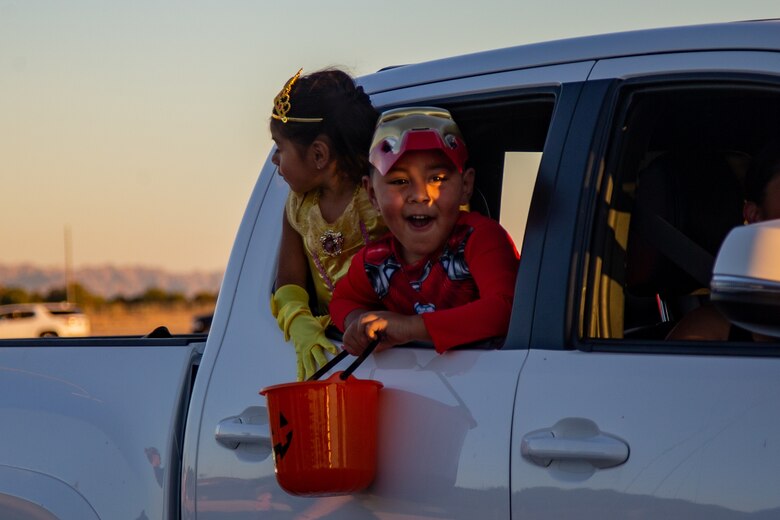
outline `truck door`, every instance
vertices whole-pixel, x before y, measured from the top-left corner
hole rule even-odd
[[[183,511],[184,519],[315,518],[507,518],[510,514],[508,456],[517,377],[527,352],[527,340],[497,351],[496,344],[439,355],[424,346],[397,348],[370,357],[354,375],[381,381],[378,470],[375,481],[367,491],[346,496],[305,498],[288,495],[276,483],[265,399],[257,393],[263,387],[295,380],[296,363],[292,345],[285,342],[269,309],[284,202],[288,189],[269,162],[262,172],[233,250],[193,395],[185,445]],[[557,172],[557,162],[580,87],[593,63],[578,63],[426,84],[423,75],[415,77],[416,87],[386,91],[371,97],[381,109],[413,104],[435,104],[450,109],[467,139],[477,171],[479,193],[472,201],[472,207],[504,222],[522,247],[524,276],[523,296],[533,295],[543,232],[524,230],[530,202],[550,192],[536,183],[537,171]]]
[[[531,332],[514,329],[509,336],[530,334],[530,348],[517,388],[511,451],[511,518],[734,518],[779,514],[777,468],[780,464],[780,422],[777,411],[780,388],[780,345],[726,339],[675,339],[674,327],[692,310],[706,305],[713,258],[727,230],[742,224],[742,184],[753,157],[776,135],[780,111],[780,55],[770,52],[693,52],[598,61],[583,90],[557,175],[544,247]]]

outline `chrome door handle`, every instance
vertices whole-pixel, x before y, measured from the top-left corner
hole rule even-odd
[[[595,423],[587,419],[577,418],[568,418],[560,421],[551,428],[539,430],[526,434],[523,438],[521,444],[521,455],[538,466],[549,467],[554,461],[587,463],[598,469],[610,468],[624,463],[629,458],[629,446],[625,441],[613,435],[601,432]]]
[[[249,407],[241,415],[225,418],[216,425],[215,437],[218,443],[230,449],[237,449],[240,444],[263,447],[271,449],[271,439],[266,409],[262,407]]]

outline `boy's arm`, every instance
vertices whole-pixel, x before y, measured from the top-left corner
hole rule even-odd
[[[437,351],[441,353],[457,345],[462,345],[506,335],[514,296],[515,284],[519,262],[517,252],[506,231],[494,222],[475,229],[467,244],[465,252],[466,261],[480,294],[479,299],[455,308],[437,311],[421,315]]]
[[[337,282],[329,309],[333,322],[344,334],[343,341],[345,350],[354,355],[359,355],[378,334],[383,338],[377,348],[377,352],[395,345],[412,341],[431,341],[422,318],[416,315],[404,315],[385,310],[369,281],[364,268],[364,250],[360,250],[353,258],[348,273]]]
[[[343,346],[345,350],[354,355],[360,355],[374,338],[380,337],[380,341],[376,348],[378,352],[397,345],[417,341],[432,341],[421,315],[405,315],[389,311],[366,311],[358,308],[346,317],[346,328],[343,338]]]
[[[345,323],[348,317],[356,310],[382,309],[382,305],[370,284],[364,269],[364,249],[360,249],[353,257],[347,272],[336,284],[331,301],[329,305],[329,310],[333,324],[343,333],[349,323]]]

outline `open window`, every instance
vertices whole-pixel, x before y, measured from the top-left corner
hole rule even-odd
[[[664,340],[671,329],[685,314],[707,302],[714,260],[723,239],[732,228],[743,224],[743,181],[752,156],[777,133],[780,114],[780,90],[756,84],[697,82],[662,86],[625,88],[621,98],[603,176],[585,281],[586,289],[581,308],[580,337],[609,339]]]
[[[496,220],[508,231],[519,252],[522,246],[532,196],[555,106],[556,94],[550,89],[542,93],[537,92],[506,97],[453,102],[445,100],[427,100],[425,105],[438,106],[449,110],[461,131],[469,151],[467,166],[475,168],[475,188],[470,203],[470,209]],[[341,339],[340,333],[332,326],[327,333],[333,339]],[[314,294],[313,286],[308,288],[309,294]],[[394,108],[386,105],[383,110]],[[490,347],[496,346],[491,340]]]
[[[470,152],[469,164],[476,169],[475,193],[471,203],[472,209],[498,220],[512,237],[518,249],[521,249],[531,198],[551,121],[555,99],[553,94],[530,96],[516,99],[447,106],[463,133]]]

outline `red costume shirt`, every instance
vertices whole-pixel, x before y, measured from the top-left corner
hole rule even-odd
[[[509,234],[495,221],[476,212],[461,212],[452,233],[441,251],[410,265],[404,263],[399,253],[400,245],[391,233],[365,246],[354,256],[347,274],[337,283],[330,306],[331,319],[343,331],[346,317],[354,310],[387,310],[403,314],[420,314],[437,351],[441,353],[452,347],[506,335],[512,306],[519,256]]]

